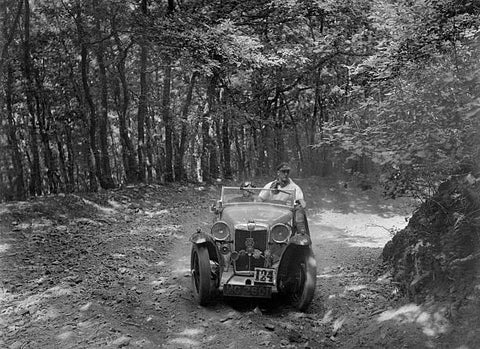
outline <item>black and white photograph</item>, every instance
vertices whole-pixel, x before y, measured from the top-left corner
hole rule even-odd
[[[423,349],[480,349],[480,0],[0,0],[0,349],[298,349]]]

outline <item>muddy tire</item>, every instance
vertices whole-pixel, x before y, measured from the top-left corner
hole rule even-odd
[[[285,263],[282,263],[283,275],[280,282],[282,286],[281,290],[281,294],[288,299],[291,305],[300,311],[304,311],[308,308],[314,297],[316,285],[316,261],[312,252],[311,249],[299,248],[291,249],[286,257]]]
[[[191,270],[192,288],[195,300],[201,305],[206,305],[209,301],[211,297],[211,272],[209,255],[208,250],[206,246],[198,245],[193,245],[191,252]]]

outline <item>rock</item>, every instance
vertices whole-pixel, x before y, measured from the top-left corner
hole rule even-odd
[[[80,306],[80,311],[84,312],[85,311],[86,311],[91,307],[92,303],[90,302],[87,303],[81,307]]]
[[[127,336],[123,335],[112,342],[113,345],[119,348],[128,346],[130,344],[131,338]]]
[[[275,329],[275,325],[271,324],[265,324],[264,328],[265,327],[267,330],[271,331],[274,331]]]
[[[261,309],[257,306],[253,311],[253,313],[261,315],[262,313]]]
[[[22,348],[23,344],[23,343],[19,341],[16,341],[10,345],[9,348],[10,349],[18,349]]]
[[[288,336],[288,340],[291,342],[296,343],[300,343],[304,342],[304,338],[303,340],[301,333],[294,329],[293,329],[289,331]]]

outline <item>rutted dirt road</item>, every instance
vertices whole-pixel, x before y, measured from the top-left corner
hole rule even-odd
[[[299,182],[304,189],[309,205],[308,216],[317,262],[317,292],[310,310],[302,314],[276,301],[262,302],[245,300],[234,302],[221,299],[210,307],[200,307],[193,301],[190,290],[189,262],[190,244],[187,239],[195,229],[209,227],[213,218],[207,208],[218,195],[218,188],[142,186],[87,196],[58,196],[22,203],[1,204],[0,213],[0,348],[209,348],[372,348],[424,348],[435,347],[437,338],[449,328],[444,309],[410,304],[403,299],[383,268],[380,256],[383,245],[390,239],[391,230],[402,228],[412,208],[404,202],[386,200],[373,190],[364,191],[353,186],[338,185],[333,182],[311,179]]]

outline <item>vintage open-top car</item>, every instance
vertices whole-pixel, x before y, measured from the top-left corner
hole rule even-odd
[[[313,298],[316,284],[316,263],[311,246],[311,241],[308,230],[301,233],[297,228],[295,212],[299,209],[294,190],[248,188],[244,187],[223,187],[220,200],[211,208],[215,215],[215,220],[209,232],[198,231],[192,235],[191,268],[193,294],[200,305],[207,305],[221,291],[225,297],[242,297],[271,298],[275,293],[283,296],[290,301],[293,306],[302,311],[306,310]],[[261,201],[260,197],[270,199]]]

